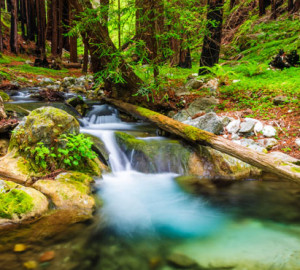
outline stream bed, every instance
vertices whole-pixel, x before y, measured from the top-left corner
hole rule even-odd
[[[96,210],[93,220],[66,227],[57,227],[57,233],[44,239],[42,231],[48,225],[47,218],[0,235],[0,269],[26,269],[23,264],[29,261],[39,261],[40,255],[47,251],[54,251],[56,255],[52,261],[39,263],[36,269],[45,269],[66,270],[71,269],[86,270],[138,270],[157,269],[168,270],[180,268],[193,269],[279,270],[293,270],[300,269],[300,187],[287,182],[263,182],[247,179],[229,184],[218,183],[216,192],[204,194],[191,194],[184,191],[176,182],[176,178],[184,174],[185,170],[180,163],[180,152],[166,160],[161,160],[161,153],[157,153],[156,172],[149,173],[146,167],[134,165],[137,159],[133,150],[129,157],[118,146],[114,134],[116,130],[126,132],[142,139],[150,145],[155,139],[164,142],[165,138],[155,136],[155,128],[145,123],[127,123],[120,120],[117,110],[107,105],[95,104],[85,118],[80,119],[81,132],[92,135],[103,141],[108,152],[111,171],[104,174],[102,178],[96,179],[95,192],[103,206]],[[15,243],[23,243],[29,246],[23,253],[12,252]],[[19,97],[16,103],[40,106],[45,104],[30,102],[21,103]],[[51,218],[62,219],[67,218],[67,212]],[[5,249],[3,245],[11,246],[11,250]],[[193,261],[189,265],[185,264],[187,260]],[[59,108],[66,107],[60,103]]]

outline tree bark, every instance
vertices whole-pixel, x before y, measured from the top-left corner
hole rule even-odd
[[[287,10],[290,12],[291,12],[294,6],[294,1],[292,0],[288,0],[288,6]]]
[[[276,20],[277,18],[277,2],[276,0],[272,0],[271,3],[271,19]]]
[[[57,57],[58,53],[58,9],[57,1],[60,1],[58,0],[52,0],[52,30],[51,47],[51,53],[54,58]]]
[[[291,11],[291,13],[294,13],[299,12],[300,8],[300,0],[295,0],[293,8]]]
[[[204,38],[202,52],[200,62],[200,67],[211,67],[218,63],[221,46],[222,29],[223,15],[223,0],[208,0],[209,9],[207,15],[207,24],[206,28],[207,32]],[[200,76],[204,70],[200,68],[199,72]]]
[[[278,176],[282,179],[285,179],[300,183],[300,167],[298,166],[288,165],[279,160],[270,159],[270,157],[264,153],[260,153],[246,147],[237,144],[214,134],[180,122],[153,111],[117,100],[104,98],[104,101],[117,107],[121,110],[138,118],[152,123],[164,130],[194,144],[200,144],[209,146],[217,150],[232,156],[258,168],[262,169],[264,171]]]
[[[89,53],[87,41],[87,38],[83,38],[84,46],[84,50],[83,65],[82,71],[83,73],[87,73],[88,71],[88,61]]]
[[[131,98],[133,94],[137,91],[143,82],[134,72],[131,68],[118,53],[118,51],[112,41],[107,34],[107,32],[101,23],[93,17],[90,24],[84,26],[84,29],[81,34],[86,43],[87,42],[91,57],[91,62],[92,66],[91,69],[94,73],[107,71],[111,64],[118,56],[116,69],[121,73],[124,82],[117,82],[113,81],[108,77],[103,78],[107,90],[112,92],[113,97]],[[79,14],[88,9],[93,9],[90,0],[85,0],[81,1],[77,0],[70,0],[73,8]]]
[[[70,62],[75,63],[79,62],[78,61],[77,43],[77,39],[78,39],[77,35],[73,36],[72,35],[69,39],[70,55]],[[68,2],[69,6],[68,11],[69,9],[69,26],[72,26],[74,18],[72,9],[70,5],[70,2]]]
[[[3,52],[3,40],[2,25],[2,11],[1,13],[2,9],[2,0],[0,0],[0,52]]]
[[[103,23],[102,23],[104,28],[107,32],[108,35],[108,27],[109,11],[109,0],[100,0],[101,16],[101,17],[103,21]]]
[[[264,15],[266,12],[265,0],[259,0],[259,15],[260,17]]]
[[[10,38],[10,42],[11,52],[17,54],[18,52],[18,45],[17,20],[17,0],[11,0],[11,27]]]
[[[43,0],[36,0],[37,14],[37,27],[38,31],[37,36],[37,44],[38,48],[41,52],[41,57],[44,58],[46,53],[45,51],[46,45],[46,18],[45,1]]]

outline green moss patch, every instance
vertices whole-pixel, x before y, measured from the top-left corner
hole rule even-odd
[[[56,179],[56,180],[60,181],[73,182],[77,182],[82,183],[88,185],[93,182],[93,178],[90,176],[83,173],[77,172],[69,172],[67,173],[63,173],[57,176]]]
[[[0,182],[2,182],[0,188],[0,218],[11,219],[15,215],[19,216],[23,214],[25,214],[31,211],[32,210],[34,206],[32,197],[22,190],[18,189],[10,189],[10,185],[3,181]]]
[[[4,101],[8,101],[10,99],[9,95],[2,91],[0,91],[0,95],[3,100]]]

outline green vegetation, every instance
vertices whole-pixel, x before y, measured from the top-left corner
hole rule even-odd
[[[0,91],[0,96],[3,100],[4,101],[8,101],[10,99],[9,95],[2,91]]]

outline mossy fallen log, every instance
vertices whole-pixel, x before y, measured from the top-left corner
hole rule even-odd
[[[178,136],[187,141],[198,144],[207,145],[221,152],[225,153],[263,170],[276,176],[283,180],[291,180],[300,183],[300,167],[289,163],[284,163],[282,160],[271,158],[266,154],[257,152],[246,147],[237,144],[214,134],[180,122],[153,111],[118,100],[106,98],[103,98],[104,101],[137,118],[153,123],[163,130]]]

